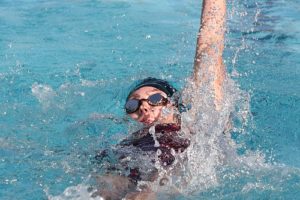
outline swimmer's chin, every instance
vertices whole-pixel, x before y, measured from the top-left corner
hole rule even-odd
[[[147,126],[152,125],[155,123],[155,120],[147,119],[145,120],[139,121],[142,123]]]
[[[153,121],[144,121],[142,122],[143,124],[148,126],[153,124],[155,122]]]

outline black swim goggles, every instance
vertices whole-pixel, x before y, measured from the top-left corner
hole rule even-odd
[[[131,114],[137,111],[140,107],[142,103],[142,101],[146,101],[149,105],[153,106],[166,105],[168,101],[169,100],[160,94],[158,93],[150,95],[147,99],[130,99],[126,102],[125,107],[126,112],[127,114]]]

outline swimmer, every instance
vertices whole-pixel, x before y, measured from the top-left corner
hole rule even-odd
[[[127,139],[121,142],[119,146],[124,147],[132,146],[146,152],[156,152],[158,149],[162,152],[159,158],[162,165],[166,167],[170,165],[174,162],[174,157],[170,151],[172,149],[179,153],[184,151],[189,145],[189,140],[181,137],[178,134],[181,124],[180,113],[187,108],[179,104],[177,96],[174,96],[177,90],[171,85],[167,81],[155,78],[146,78],[138,83],[129,93],[125,105],[126,114],[136,121],[142,123],[145,127],[133,134]],[[190,79],[196,90],[202,87],[209,85],[214,95],[214,109],[218,111],[222,108],[223,90],[223,83],[226,75],[222,57],[224,47],[224,43],[226,7],[226,0],[203,0],[201,20],[201,24],[197,38],[197,43],[194,64],[193,73]],[[140,191],[135,191],[134,187],[137,181],[142,180],[141,175],[138,169],[130,169],[130,173],[127,177],[109,176],[102,176],[100,182],[107,184],[118,190],[118,195],[111,190],[104,190],[97,192],[103,197],[109,199],[155,199],[155,195],[148,187]],[[151,134],[150,127],[156,128]],[[160,143],[157,146],[155,142]]]

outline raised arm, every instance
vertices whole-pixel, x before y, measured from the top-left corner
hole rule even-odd
[[[225,75],[225,69],[222,58],[224,46],[225,23],[226,17],[226,0],[203,0],[202,14],[201,19],[201,23],[197,39],[196,56],[195,54],[194,67],[193,80],[198,88],[204,83],[209,83],[214,91],[216,108],[219,109],[223,96],[222,86],[224,81]]]

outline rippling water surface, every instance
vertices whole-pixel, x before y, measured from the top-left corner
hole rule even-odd
[[[90,193],[87,188],[91,183],[91,174],[99,170],[93,161],[96,151],[114,145],[138,126],[124,117],[123,106],[127,92],[135,80],[151,76],[166,79],[179,88],[183,87],[192,69],[196,34],[198,30],[201,2],[193,0],[177,2],[171,0],[156,2],[144,0],[55,1],[0,1],[0,199],[87,199]],[[188,151],[190,163],[183,177],[191,179],[190,185],[181,189],[183,194],[177,199],[297,199],[300,191],[300,120],[300,54],[300,19],[298,3],[284,0],[270,0],[262,2],[249,0],[242,2],[228,1],[228,32],[226,38],[225,58],[229,76],[234,80],[227,84],[227,108],[220,114],[209,112],[209,108],[200,103],[199,114],[194,115],[197,123],[194,128],[204,134],[198,134],[195,139],[195,145]],[[224,121],[229,114],[233,121],[233,127],[225,140],[220,131],[225,126]],[[215,121],[218,125],[204,125],[208,121]],[[189,116],[183,116],[188,125]],[[161,192],[161,199],[168,197]],[[209,100],[206,96],[202,101]]]

